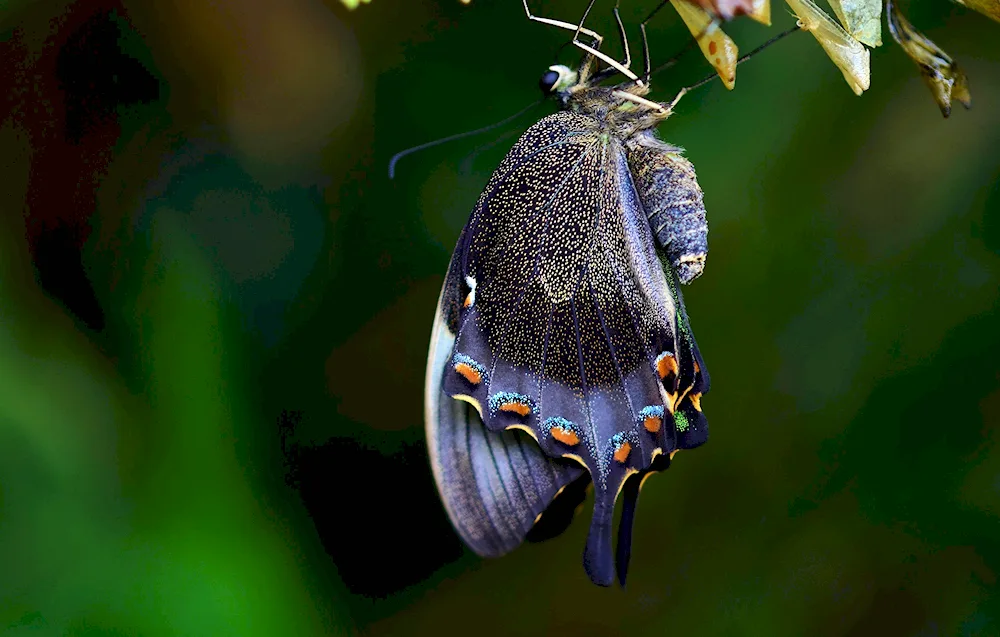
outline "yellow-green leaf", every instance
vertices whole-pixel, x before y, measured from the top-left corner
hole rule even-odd
[[[944,117],[950,116],[952,100],[957,100],[967,108],[971,107],[971,98],[968,87],[967,77],[954,60],[934,43],[918,31],[901,14],[891,0],[886,0],[886,7],[889,30],[895,40],[919,67],[922,76],[939,106]]]
[[[822,10],[810,0],[785,0],[796,15],[801,29],[811,32],[830,58],[835,63],[854,92],[859,95],[870,87],[870,55],[868,50]]]

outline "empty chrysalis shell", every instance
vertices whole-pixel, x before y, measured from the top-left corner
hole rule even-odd
[[[1000,1],[996,0],[953,0],[956,2],[983,14],[1000,23]]]
[[[751,10],[747,15],[751,18],[769,27],[771,23],[771,15],[770,0],[753,0]]]
[[[697,6],[714,15],[726,20],[730,20],[739,15],[746,15],[754,19],[769,25],[770,10],[769,5],[769,0],[683,0],[691,4]]]
[[[704,9],[685,0],[671,0],[671,3],[695,38],[704,56],[715,69],[726,88],[732,90],[735,85],[735,75],[738,56],[738,48],[733,40],[722,31],[714,17]]]
[[[868,50],[822,10],[810,0],[785,0],[798,18],[801,28],[810,32],[816,39],[830,58],[842,72],[845,79],[855,94],[860,96],[870,85],[870,55]]]
[[[882,0],[829,0],[839,20],[849,34],[864,44],[871,47],[882,46],[881,31]]]
[[[968,108],[972,105],[968,86],[967,77],[954,60],[934,43],[914,28],[901,14],[892,0],[886,0],[887,18],[890,32],[896,41],[917,65],[944,117],[949,117],[953,98]]]

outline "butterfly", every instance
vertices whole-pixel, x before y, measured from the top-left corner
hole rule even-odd
[[[584,568],[595,585],[610,586],[616,577],[624,586],[631,550],[631,535],[640,486],[652,473],[666,469],[677,450],[694,448],[707,441],[708,427],[700,402],[709,389],[709,376],[690,327],[679,286],[701,275],[707,252],[707,225],[702,193],[693,167],[678,148],[659,140],[655,131],[673,107],[645,99],[650,87],[629,72],[631,82],[605,87],[606,71],[594,72],[595,46],[577,69],[555,64],[541,78],[540,88],[559,99],[561,110],[537,122],[524,133],[492,175],[457,242],[438,301],[426,370],[425,415],[429,453],[437,487],[453,526],[468,546],[481,556],[496,557],[513,550],[525,540],[555,535],[567,526],[589,482],[593,484],[594,504],[584,554]],[[623,500],[616,550],[612,552],[612,516],[619,495]]]

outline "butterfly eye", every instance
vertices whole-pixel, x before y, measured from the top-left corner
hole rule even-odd
[[[543,93],[547,94],[551,93],[561,75],[555,70],[550,70],[544,73],[539,82],[539,86]]]
[[[552,65],[539,81],[539,85],[542,91],[547,95],[568,90],[578,81],[578,73],[563,65]]]

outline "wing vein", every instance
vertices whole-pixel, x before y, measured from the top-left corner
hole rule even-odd
[[[573,320],[574,333],[576,345],[584,412],[590,432],[590,439],[595,463],[599,470],[602,486],[605,482],[605,475],[603,457],[590,403],[590,391],[585,368],[583,350],[576,299],[584,278],[589,276],[591,261],[595,252],[594,248],[597,244],[597,228],[599,227],[603,210],[599,203],[595,210],[590,235],[590,241],[587,247],[590,253],[586,262],[580,273],[570,298],[570,307]],[[605,172],[607,156],[607,144],[603,148],[603,161],[601,161],[597,182],[600,186]]]
[[[470,461],[471,477],[476,486],[476,492],[480,491],[479,477],[476,472],[475,468],[472,464],[475,457],[472,450],[472,430],[475,425],[470,420],[473,416],[473,409],[470,404],[463,405],[466,418],[466,454]],[[487,539],[488,543],[496,545],[500,553],[505,551],[503,544],[497,545],[495,543],[502,538],[502,534],[494,522],[491,515],[488,507],[483,503],[482,509],[484,514],[486,524],[493,529],[494,537]],[[492,490],[487,480],[486,489],[492,493]]]
[[[583,351],[579,327],[579,320],[577,315],[575,293],[570,302],[574,329],[581,386],[581,391],[583,395],[583,405],[588,427],[590,431],[590,439],[595,462],[598,466],[602,486],[604,486],[604,475],[600,442],[597,438],[597,433],[589,400],[589,390],[583,357]]]
[[[608,348],[610,354],[624,394],[626,398],[632,418],[632,424],[637,420],[637,414],[626,384],[624,378],[618,358],[615,352],[614,345],[606,324],[603,310],[601,309],[598,297],[591,281],[590,286],[590,291],[593,298],[594,309],[597,313]]]

